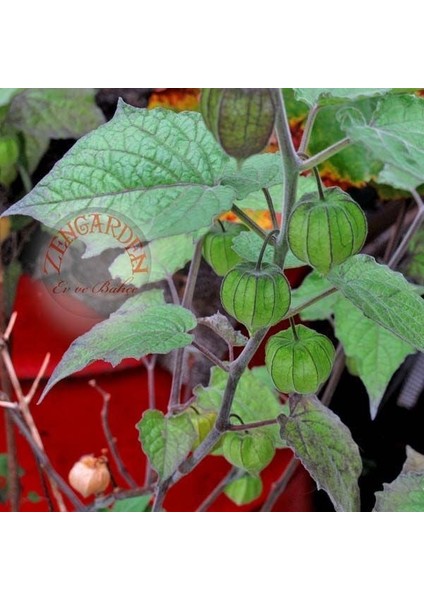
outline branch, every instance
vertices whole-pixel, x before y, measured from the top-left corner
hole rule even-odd
[[[277,419],[268,419],[261,421],[248,423],[244,423],[239,425],[228,425],[227,428],[228,431],[242,431],[256,428],[266,426],[273,425],[277,424]]]
[[[260,512],[271,512],[274,506],[278,500],[285,490],[291,478],[295,472],[297,468],[299,463],[297,459],[293,456],[288,464],[285,469],[281,477],[271,486],[271,490],[268,496],[260,510]]]
[[[411,190],[411,193],[418,207],[418,210],[416,215],[400,244],[393,255],[388,263],[387,263],[390,268],[395,268],[403,257],[412,238],[418,230],[419,230],[424,219],[424,204],[420,196],[415,190]]]
[[[149,494],[151,494],[153,490],[153,484],[148,485],[140,487],[136,487],[129,490],[118,491],[114,491],[113,493],[106,496],[101,496],[97,497],[93,503],[85,507],[86,511],[92,512],[109,506],[118,500],[122,500],[132,498]]]
[[[243,211],[237,205],[233,204],[231,210],[239,219],[241,221],[250,229],[259,235],[262,239],[266,239],[267,232],[265,231],[252,219]]]
[[[230,369],[229,365],[220,360],[217,356],[199,342],[194,341],[190,344],[201,352],[207,359],[228,373]]]
[[[129,487],[136,487],[137,484],[128,471],[124,464],[117,448],[116,441],[111,431],[109,421],[109,406],[111,395],[99,386],[94,379],[87,383],[96,390],[101,396],[103,400],[103,406],[101,412],[101,419],[103,431],[109,448],[119,473]]]
[[[275,211],[273,200],[269,191],[267,188],[262,188],[262,191],[266,199],[268,208],[269,211],[271,216],[273,228],[275,230],[279,229],[279,226],[277,218]]]
[[[217,485],[210,493],[202,503],[197,509],[196,512],[206,512],[215,501],[223,492],[226,486],[233,481],[239,478],[240,469],[233,467],[221,481]]]
[[[312,131],[313,126],[317,115],[320,108],[318,104],[315,104],[310,110],[308,114],[303,133],[302,138],[298,150],[298,154],[302,154],[306,153]]]
[[[351,140],[347,137],[342,139],[308,159],[302,162],[300,168],[301,172],[309,170],[323,162],[339,152],[346,147],[351,144]]]
[[[34,439],[28,427],[22,417],[18,408],[17,407],[13,409],[9,409],[9,413],[14,423],[25,438],[38,461],[40,465],[46,472],[51,482],[54,482],[55,488],[60,489],[63,495],[67,497],[77,511],[83,512],[88,511],[86,507],[79,499],[73,491],[54,468],[43,449],[41,449]]]
[[[311,299],[296,307],[291,310],[284,316],[284,320],[288,319],[297,315],[310,306],[314,304],[320,300],[338,291],[337,287],[334,287],[319,294]]]
[[[283,267],[288,248],[287,237],[287,230],[288,218],[296,197],[296,193],[298,178],[298,172],[301,162],[296,153],[294,147],[287,116],[283,96],[281,90],[277,89],[273,91],[276,110],[276,121],[275,126],[276,134],[281,154],[283,170],[283,193],[281,213],[281,224],[280,231],[275,246],[275,250],[274,261],[281,267]]]
[[[184,308],[191,309],[193,296],[201,261],[203,238],[201,238],[196,245],[192,261],[191,262],[183,298],[182,305]],[[176,352],[173,373],[173,377],[169,402],[168,406],[168,410],[170,410],[179,403],[180,394],[182,383],[183,360],[184,352],[184,348],[179,348]]]

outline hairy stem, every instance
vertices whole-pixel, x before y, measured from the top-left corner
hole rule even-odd
[[[303,161],[300,168],[301,172],[309,170],[330,158],[345,148],[352,142],[348,137],[342,139],[308,159]]]
[[[269,212],[271,217],[273,228],[275,230],[279,228],[278,222],[272,197],[268,189],[266,188],[262,188],[262,191],[266,199]]]
[[[242,222],[253,231],[259,235],[262,239],[266,239],[267,232],[263,230],[260,226],[237,206],[233,204],[231,210],[239,219]]]
[[[274,92],[274,99],[276,107],[276,123],[275,128],[282,159],[283,173],[283,195],[281,213],[281,223],[280,232],[276,240],[274,259],[279,266],[283,267],[288,248],[287,237],[287,225],[290,212],[295,201],[300,161],[295,151],[291,135],[288,121],[283,97],[281,91],[277,89]]]
[[[223,396],[221,407],[214,427],[205,439],[192,454],[191,456],[184,460],[174,473],[158,487],[153,507],[153,512],[160,512],[167,492],[170,486],[177,482],[184,476],[193,470],[209,453],[226,430],[229,424],[229,418],[236,388],[243,373],[262,342],[268,330],[266,329],[261,329],[252,336],[240,355],[231,365],[226,387]]]
[[[210,493],[202,503],[197,509],[196,512],[206,512],[210,507],[224,491],[226,486],[230,483],[238,478],[240,473],[239,469],[233,467],[229,472],[217,485]]]
[[[271,490],[268,496],[260,510],[260,512],[271,512],[276,503],[287,487],[287,486],[295,472],[299,463],[297,459],[293,456],[279,479],[272,485]]]
[[[182,306],[190,310],[191,309],[194,292],[201,261],[203,238],[202,238],[197,242],[191,263],[182,302]],[[179,403],[182,381],[184,347],[175,351],[175,358],[172,383],[168,410],[172,410],[173,407]]]
[[[312,131],[313,126],[320,107],[318,105],[314,105],[309,112],[305,125],[301,141],[298,150],[298,154],[302,154],[306,153]]]

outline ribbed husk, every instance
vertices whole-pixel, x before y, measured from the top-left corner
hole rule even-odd
[[[335,352],[333,344],[327,337],[312,330],[302,325],[296,325],[296,331],[299,339],[296,340],[292,330],[288,329],[273,336],[268,340],[265,351],[266,355],[265,362],[274,384],[281,392],[305,394],[315,393],[323,382],[329,377],[333,365]]]
[[[242,260],[240,256],[233,250],[232,245],[235,238],[242,232],[249,229],[241,224],[225,223],[225,233],[219,225],[215,225],[205,236],[202,249],[203,257],[219,276],[223,276],[232,268]]]
[[[290,248],[296,257],[312,266],[322,274],[327,274],[332,267],[342,263],[348,258],[360,251],[365,241],[367,233],[367,221],[364,213],[358,204],[347,194],[338,188],[329,188],[324,192],[325,200],[320,200],[317,193],[307,194],[296,206],[291,214],[288,229],[288,237]]]
[[[267,145],[273,130],[275,118],[275,108],[271,90],[266,88],[206,88],[202,90],[200,109],[206,124],[227,154],[238,159],[245,159],[262,151]]]
[[[245,263],[238,265],[228,272],[222,283],[221,290],[221,301],[226,311],[247,327],[252,334],[263,327],[269,327],[281,321],[289,309],[291,297],[290,286],[286,278],[276,265],[264,265],[261,270],[257,270],[255,263]]]
[[[223,453],[225,458],[232,464],[253,474],[258,473],[270,463],[275,453],[274,445],[269,435],[264,432],[256,431],[238,433],[232,432],[227,433],[223,442]]]

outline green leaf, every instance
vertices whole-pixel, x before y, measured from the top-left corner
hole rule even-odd
[[[12,98],[7,117],[8,123],[17,129],[31,136],[54,139],[73,138],[79,138],[104,123],[104,117],[101,111],[95,104],[95,91],[91,89],[52,89],[33,88],[24,90]]]
[[[406,447],[407,457],[400,474],[391,484],[383,483],[383,491],[376,492],[376,503],[374,511],[379,512],[424,512],[424,456],[408,446]]]
[[[242,258],[247,261],[256,262],[259,256],[264,241],[255,233],[250,231],[239,233],[239,235],[234,239],[232,246],[235,252]],[[288,251],[286,258],[285,267],[286,269],[297,268],[305,264],[298,260],[291,251]],[[268,244],[263,257],[263,263],[274,263],[274,247]]]
[[[151,495],[145,495],[116,501],[110,512],[145,512],[148,506],[151,499]]]
[[[20,88],[0,88],[0,107],[2,107],[8,105],[15,95],[20,92]]]
[[[235,330],[226,316],[218,312],[212,316],[206,317],[198,318],[198,324],[201,325],[206,326],[232,346],[245,346],[249,340],[239,331]]]
[[[292,291],[292,308],[294,309],[321,294],[334,287],[325,279],[314,270],[306,277],[298,288]],[[301,311],[300,315],[303,320],[327,320],[333,313],[334,306],[340,295],[337,293],[333,293]]]
[[[337,114],[341,127],[352,140],[365,146],[375,158],[387,165],[381,180],[403,190],[408,184],[408,189],[424,182],[424,98],[408,95],[391,95],[381,100],[370,119],[354,108],[343,109]]]
[[[159,304],[162,295],[156,290],[138,295],[124,303],[119,310],[114,313],[106,320],[93,327],[90,331],[76,339],[65,353],[50,378],[40,400],[42,400],[51,388],[58,382],[69,375],[82,369],[96,360],[103,360],[115,366],[126,358],[133,358],[138,359],[150,353],[165,354],[174,349],[184,347],[192,341],[192,335],[186,333],[195,328],[197,323],[193,314],[183,307],[170,304]]]
[[[362,464],[358,448],[349,431],[336,414],[322,404],[316,396],[300,396],[296,394],[290,398],[290,416],[280,415],[279,420],[281,427],[281,436],[309,472],[317,484],[318,489],[324,489],[329,496],[336,510],[348,512],[360,510],[360,500],[358,480],[362,470]]]
[[[336,179],[340,179],[353,184],[361,184],[368,181],[377,175],[381,169],[382,164],[377,157],[372,157],[370,152],[362,145],[354,144],[341,151],[320,165],[320,169],[323,173]],[[339,105],[322,107],[316,118],[308,148],[309,154],[313,155],[346,137],[336,117],[341,109]],[[352,106],[366,118],[370,120],[378,102],[378,98],[370,98],[353,102]]]
[[[35,171],[41,159],[47,150],[49,146],[49,140],[47,137],[28,135],[30,134],[24,134],[24,139],[25,143],[24,150],[25,157],[28,173],[31,174]]]
[[[171,417],[165,417],[159,410],[147,410],[140,421],[137,426],[139,430],[139,437],[142,444],[143,450],[148,457],[152,466],[159,476],[161,480],[167,479],[188,455],[197,437],[196,432],[187,414],[183,414]]]
[[[168,276],[183,268],[192,258],[194,250],[194,246],[193,235],[187,234],[181,234],[181,235],[157,239],[148,244],[148,249],[150,253],[150,267],[148,280],[149,284],[165,279]],[[125,254],[120,254],[108,268],[112,278],[119,278],[124,281],[132,276],[131,264]]]
[[[419,350],[424,350],[424,301],[420,298],[415,289],[401,274],[393,271],[388,267],[376,263],[375,259],[366,255],[357,255],[351,257],[342,264],[332,269],[327,276],[328,280],[367,317],[393,333]]]
[[[386,94],[391,91],[392,88],[294,88],[296,99],[306,103],[312,106],[316,104],[337,103],[342,103],[351,100],[355,100],[360,98]]]
[[[268,206],[264,195],[261,188],[256,191],[253,191],[242,200],[237,200],[236,203],[241,209],[268,210]],[[299,175],[296,195],[296,201],[300,200],[302,196],[308,193],[316,191],[316,182],[314,176],[309,176]],[[273,201],[276,212],[280,212],[280,207],[283,194],[283,187],[282,182],[271,186],[268,188]]]
[[[408,256],[403,270],[407,276],[413,279],[418,285],[424,285],[424,229],[417,232],[410,242],[408,249]]]
[[[263,487],[262,482],[260,477],[258,477],[247,474],[228,484],[224,489],[225,495],[229,498],[238,506],[242,506],[250,503],[258,498],[262,493]]]
[[[411,473],[407,474],[402,474],[390,484],[385,483],[383,486],[383,491],[376,492],[376,504],[374,510],[376,512],[424,512],[424,473]]]
[[[360,377],[366,387],[370,400],[370,407],[371,417],[375,418],[380,403],[392,376],[408,355],[415,352],[414,348],[373,321],[367,318],[348,300],[340,298],[335,305],[334,309],[335,317],[335,332],[337,337],[342,343],[346,356],[354,361],[356,374]]]
[[[278,400],[275,393],[261,375],[257,374],[254,370],[244,372],[236,389],[231,412],[236,414],[246,423],[270,419],[274,419],[286,409]],[[229,374],[214,366],[211,371],[211,378],[208,387],[198,386],[194,389],[196,400],[195,406],[205,411],[219,412],[223,396]],[[258,431],[264,431],[270,434],[276,447],[283,447],[279,433],[278,425],[259,427]]]
[[[221,184],[231,186],[236,191],[236,200],[242,200],[254,192],[260,191],[263,188],[269,188],[282,183],[283,179],[282,174],[282,162],[280,153],[266,153],[253,156],[244,161],[240,168],[236,160],[232,159],[229,163],[224,173]]]
[[[189,112],[179,114],[163,109],[148,110],[132,108],[121,101],[113,119],[76,143],[73,147],[45,178],[26,196],[9,210],[7,214],[27,214],[53,227],[62,219],[75,212],[84,212],[99,206],[104,211],[110,208],[119,213],[129,214],[148,240],[193,232],[210,225],[215,217],[231,207],[235,193],[232,187],[219,185],[223,170],[228,159],[204,125],[201,115]]]

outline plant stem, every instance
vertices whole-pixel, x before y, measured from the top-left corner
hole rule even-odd
[[[45,471],[52,483],[54,481],[54,486],[61,490],[62,494],[67,497],[77,511],[85,512],[87,510],[86,506],[82,503],[76,495],[54,468],[43,449],[36,443],[31,432],[25,423],[21,415],[18,407],[12,409],[8,409],[11,417],[14,423],[25,438],[38,461],[40,465]]]
[[[343,348],[340,342],[337,347],[336,352],[335,359],[331,375],[327,383],[323,394],[321,399],[321,403],[325,406],[329,406],[345,368],[345,356]]]
[[[351,141],[350,139],[346,137],[330,146],[326,148],[312,157],[302,162],[300,167],[300,171],[303,172],[309,170],[323,162],[339,152],[343,149],[350,145]]]
[[[272,219],[273,229],[279,229],[278,221],[277,218],[274,205],[273,200],[269,191],[267,188],[262,188],[262,191],[266,199],[269,212],[270,212],[271,218]]]
[[[291,328],[293,334],[294,340],[298,341],[299,339],[296,329],[296,326],[293,317],[289,317],[289,320]]]
[[[257,258],[256,269],[258,271],[260,271],[264,254],[268,244],[270,243],[274,235],[279,233],[279,232],[278,228],[268,233],[262,245],[258,259]]]
[[[269,329],[261,329],[252,336],[240,355],[231,365],[226,387],[223,396],[222,404],[214,427],[205,439],[191,455],[181,463],[175,472],[168,479],[161,483],[157,491],[152,511],[157,512],[161,512],[163,503],[166,493],[170,486],[177,482],[184,476],[190,472],[206,457],[228,427],[230,414],[235,392],[239,381],[243,373],[262,342],[268,330]]]
[[[270,493],[264,503],[259,512],[271,512],[278,499],[282,495],[295,472],[299,463],[297,459],[293,456],[284,471],[280,478],[272,485]]]
[[[233,203],[231,210],[240,220],[263,239],[266,239],[267,232],[263,230],[260,226],[237,206]]]
[[[197,349],[209,360],[216,365],[222,369],[227,372],[229,371],[229,365],[220,360],[217,356],[199,342],[193,341],[191,345]]]
[[[201,238],[196,245],[193,257],[191,262],[182,302],[182,306],[190,310],[191,309],[193,297],[202,256],[202,250],[203,238]],[[175,353],[175,359],[173,373],[173,377],[169,402],[168,406],[168,410],[172,410],[173,407],[179,403],[182,381],[183,364],[184,348],[179,348]]]
[[[291,310],[285,315],[284,319],[289,319],[297,315],[310,306],[314,304],[320,300],[338,291],[336,287],[333,287],[319,294],[311,299],[296,307]]]
[[[314,167],[313,170],[317,185],[319,197],[321,201],[325,200],[324,194],[323,187],[320,175],[317,167]]]
[[[298,150],[298,154],[302,154],[306,153],[312,131],[313,126],[320,107],[316,104],[310,109],[305,125],[301,141]]]
[[[101,419],[103,431],[110,451],[116,466],[122,478],[127,484],[130,487],[135,487],[137,484],[128,471],[121,457],[117,447],[116,440],[111,432],[109,420],[109,407],[111,395],[98,385],[95,380],[91,380],[87,383],[92,387],[100,394],[103,400],[103,406],[101,412]]]
[[[288,248],[287,237],[287,228],[288,218],[296,197],[296,191],[298,179],[298,172],[301,162],[295,151],[291,135],[284,102],[281,90],[274,90],[274,98],[276,109],[276,123],[275,128],[282,159],[283,173],[283,195],[281,213],[281,223],[280,232],[276,241],[274,259],[277,265],[283,268]]]
[[[424,204],[419,195],[415,190],[411,191],[411,192],[418,206],[418,210],[416,215],[413,221],[407,231],[402,241],[398,247],[388,263],[389,268],[395,268],[398,264],[402,258],[406,251],[410,241],[414,235],[420,228],[424,219]]]
[[[217,485],[210,493],[207,497],[197,509],[196,512],[206,512],[215,501],[223,492],[226,486],[230,483],[235,480],[239,477],[239,469],[233,467],[229,472]]]
[[[227,428],[228,431],[242,431],[267,426],[274,425],[277,423],[277,419],[269,419],[250,423],[245,423],[241,425],[228,425]]]

